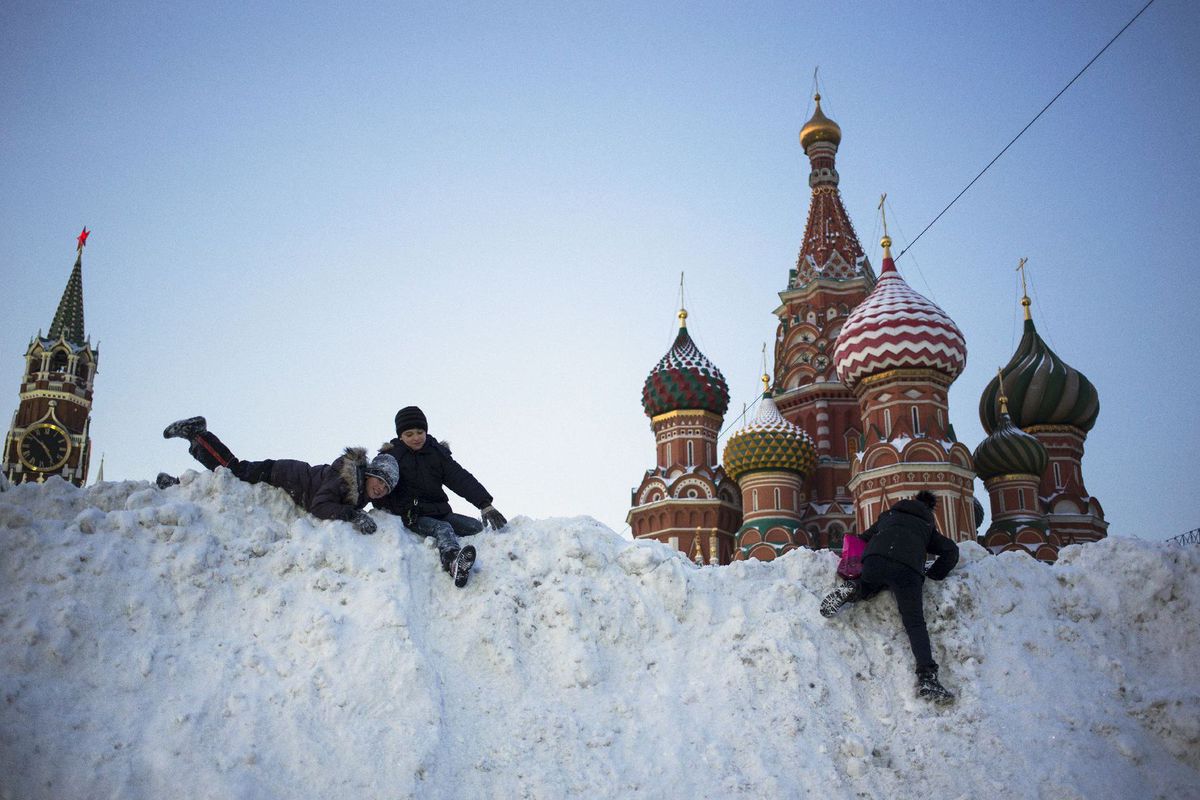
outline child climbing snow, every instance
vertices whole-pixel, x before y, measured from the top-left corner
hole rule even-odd
[[[473,545],[460,546],[458,536],[479,533],[485,525],[497,530],[507,524],[505,517],[491,505],[492,497],[474,476],[454,460],[448,447],[427,434],[428,424],[424,413],[414,405],[400,409],[395,418],[396,438],[380,447],[380,453],[394,455],[398,463],[401,480],[387,497],[374,501],[375,506],[402,517],[406,527],[424,536],[435,538],[444,570],[450,573],[457,587],[465,586],[476,556]],[[448,487],[481,510],[482,523],[464,515],[452,513],[444,487]]]
[[[263,482],[285,490],[296,504],[319,519],[350,521],[361,534],[373,534],[377,528],[376,523],[362,510],[366,503],[384,497],[396,487],[398,472],[396,460],[390,455],[380,454],[368,463],[364,448],[349,448],[331,464],[311,465],[302,461],[286,459],[247,461],[237,459],[225,444],[207,428],[205,417],[198,416],[170,423],[163,432],[164,438],[181,438],[188,441],[190,454],[209,470],[225,466],[239,479],[252,484]],[[156,481],[160,489],[179,483],[179,479],[161,472]]]

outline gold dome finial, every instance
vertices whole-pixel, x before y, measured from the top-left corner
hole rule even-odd
[[[1000,368],[997,369],[998,387],[1000,412],[1002,416],[1008,414],[1008,402],[1004,388],[1003,374]]]
[[[688,316],[686,309],[681,308],[677,315],[680,323],[680,328],[686,328],[686,320]]]
[[[763,395],[766,396],[770,390],[770,378],[768,373],[766,357],[766,343],[764,342],[762,346],[762,359],[763,371],[761,376],[761,380],[763,384]]]
[[[883,248],[883,259],[892,259],[890,249],[892,242],[887,230],[885,200],[886,202],[886,192],[881,194],[881,198],[877,207],[881,212],[883,235],[881,241],[881,245]]]
[[[820,104],[821,96],[818,92],[813,95],[816,107],[812,116],[805,124],[800,131],[800,143],[806,152],[810,144],[821,141],[832,143],[836,147],[841,141],[841,131],[839,125],[824,115]]]
[[[1017,269],[1021,274],[1022,288],[1023,295],[1021,303],[1024,308],[1024,319],[1027,321],[1031,320],[1031,312],[1030,310],[1031,302],[1028,296],[1027,289],[1025,271],[1025,265],[1029,259],[1022,257],[1019,262]]]

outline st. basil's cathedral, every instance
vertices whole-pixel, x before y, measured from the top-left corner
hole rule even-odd
[[[1099,415],[1098,393],[1085,376],[1062,361],[1037,334],[1024,296],[1025,332],[1014,356],[985,389],[978,411],[987,436],[973,452],[957,439],[949,418],[948,389],[966,366],[967,347],[960,329],[942,309],[910,287],[896,269],[885,224],[881,271],[877,277],[842,203],[836,161],[842,129],[822,112],[818,94],[814,115],[800,130],[800,143],[810,163],[811,202],[797,263],[778,299],[773,375],[763,374],[764,392],[754,419],[730,435],[718,460],[718,441],[731,398],[723,375],[690,338],[682,308],[677,339],[645,380],[642,401],[656,439],[656,462],[634,490],[627,520],[636,539],[656,539],[684,551],[699,564],[723,564],[746,559],[771,560],[798,547],[840,549],[843,535],[867,529],[889,505],[927,488],[940,498],[935,514],[939,530],[956,541],[977,541],[993,553],[1017,550],[1053,562],[1062,546],[1104,538],[1107,526],[1101,505],[1085,489],[1081,465],[1086,437]],[[980,533],[984,510],[973,494],[976,476],[983,480],[991,503],[991,525]]]

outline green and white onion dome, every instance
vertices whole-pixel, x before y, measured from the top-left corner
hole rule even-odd
[[[783,418],[772,398],[764,394],[753,422],[730,436],[723,454],[723,463],[726,474],[736,481],[747,473],[770,470],[787,471],[806,476],[811,473],[817,458],[816,449],[811,438],[807,432]]]
[[[729,391],[725,380],[719,369],[701,352],[689,335],[685,324],[687,311],[680,311],[681,326],[673,345],[650,373],[644,384],[642,401],[645,414],[652,418],[665,413],[680,410],[705,410],[723,417],[729,405]]]

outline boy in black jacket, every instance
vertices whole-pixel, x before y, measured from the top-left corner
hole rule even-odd
[[[164,438],[182,438],[188,441],[190,454],[211,471],[223,465],[241,480],[251,484],[263,482],[286,491],[295,503],[320,519],[350,521],[362,534],[374,534],[378,525],[362,510],[368,501],[375,501],[387,495],[397,485],[398,469],[393,456],[381,454],[368,463],[363,448],[349,448],[331,464],[311,465],[305,462],[287,459],[248,461],[237,459],[225,444],[207,428],[205,417],[193,417],[171,423],[163,432]],[[161,472],[155,481],[163,489],[179,483],[179,479]]]
[[[428,424],[425,415],[417,406],[401,408],[394,419],[397,437],[380,447],[380,452],[393,455],[399,464],[400,479],[394,490],[384,498],[374,501],[374,505],[402,517],[406,527],[422,535],[436,538],[443,570],[450,573],[457,587],[465,586],[476,555],[474,546],[460,547],[458,536],[479,533],[485,525],[498,530],[506,525],[506,518],[492,506],[492,497],[477,479],[454,460],[448,447],[427,434]],[[482,523],[464,515],[452,513],[448,498],[443,487],[447,487],[481,510]]]
[[[901,500],[885,511],[867,531],[860,535],[868,544],[863,556],[863,565],[861,577],[836,589],[823,599],[820,610],[823,616],[831,617],[846,605],[860,599],[868,599],[887,587],[892,591],[916,661],[919,696],[941,703],[953,702],[954,695],[938,682],[938,666],[933,659],[923,609],[922,590],[925,576],[939,581],[945,578],[958,561],[959,554],[957,545],[938,531],[932,514],[938,499],[929,491],[920,491],[914,499]],[[937,555],[929,570],[924,569],[926,553]]]

